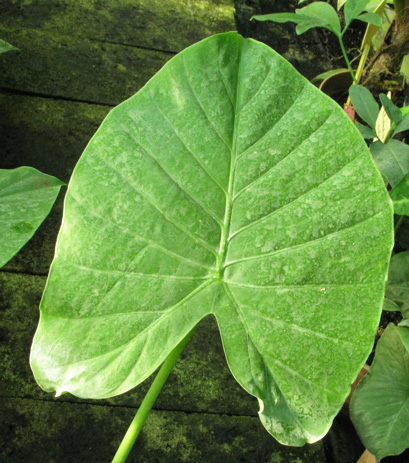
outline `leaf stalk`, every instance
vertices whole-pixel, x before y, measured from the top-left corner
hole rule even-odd
[[[164,362],[147,393],[127,431],[111,463],[125,463],[128,456],[158,396],[170,373],[187,343],[193,331],[192,329],[185,338],[173,349]]]

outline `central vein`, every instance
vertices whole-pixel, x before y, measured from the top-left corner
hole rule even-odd
[[[229,233],[232,215],[233,195],[235,168],[235,164],[237,153],[237,143],[239,118],[238,103],[240,92],[240,85],[241,67],[243,62],[242,55],[243,53],[244,39],[240,43],[238,68],[235,100],[233,109],[234,113],[234,126],[232,136],[232,144],[230,162],[229,179],[226,197],[225,213],[221,233],[220,245],[216,265],[216,271],[219,279],[222,278],[225,265],[225,261],[227,252]]]

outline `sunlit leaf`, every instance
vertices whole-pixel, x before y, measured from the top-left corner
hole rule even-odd
[[[353,394],[350,406],[352,421],[364,446],[380,460],[386,456],[397,455],[404,451],[409,445],[409,353],[402,341],[400,334],[401,329],[390,323],[377,345],[375,357],[369,372],[361,381]]]
[[[264,44],[229,33],[208,38],[176,56],[136,95],[111,111],[77,164],[67,192],[63,222],[41,307],[41,318],[32,349],[31,364],[37,380],[45,390],[96,398],[113,396],[133,388],[153,372],[201,319],[212,313],[218,323],[229,367],[237,381],[259,401],[261,422],[282,443],[297,445],[316,441],[326,433],[370,351],[380,315],[390,251],[393,244],[392,204],[364,141],[342,109],[299,74],[290,64]]]
[[[0,255],[0,267],[6,264],[23,246],[34,234],[37,229],[49,213],[63,183],[54,177],[42,173],[30,167],[21,167],[16,169],[8,170],[0,169],[0,234],[1,238]]]

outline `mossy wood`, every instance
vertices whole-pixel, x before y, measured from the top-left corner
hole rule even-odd
[[[260,401],[260,420],[281,443],[300,445],[318,440],[326,433],[371,349],[381,309],[389,257],[393,242],[392,207],[380,175],[360,135],[340,108],[301,76],[269,47],[231,32],[211,37],[178,54],[136,95],[111,112],[89,144],[76,167],[67,192],[63,222],[42,303],[40,323],[32,347],[31,364],[38,383],[47,391],[69,392],[80,397],[103,398],[126,392],[147,378],[200,320],[213,313],[218,323],[229,367],[239,383]]]

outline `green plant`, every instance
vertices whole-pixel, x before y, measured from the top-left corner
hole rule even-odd
[[[363,139],[341,108],[296,72],[292,66],[268,47],[232,32],[208,38],[175,56],[139,93],[111,111],[78,162],[66,193],[64,218],[41,307],[41,318],[32,347],[31,365],[38,384],[46,391],[96,398],[112,397],[135,387],[166,361],[113,462],[124,461],[164,380],[195,325],[208,314],[216,317],[229,366],[236,380],[259,401],[261,422],[282,444],[299,445],[320,439],[328,430],[372,346],[372,338],[378,324],[393,237],[391,201]]]
[[[338,8],[344,7],[344,13],[345,23],[343,29],[336,10],[328,3],[318,1],[310,4],[300,9],[295,10],[295,13],[279,13],[263,15],[258,15],[251,18],[260,21],[271,21],[279,23],[292,22],[296,24],[296,33],[300,35],[312,28],[318,27],[322,27],[334,33],[338,39],[346,64],[354,82],[358,83],[349,58],[345,48],[343,38],[353,20],[359,20],[368,23],[373,24],[379,28],[382,24],[382,19],[378,14],[371,12],[365,12],[371,0],[347,0],[338,3]]]

